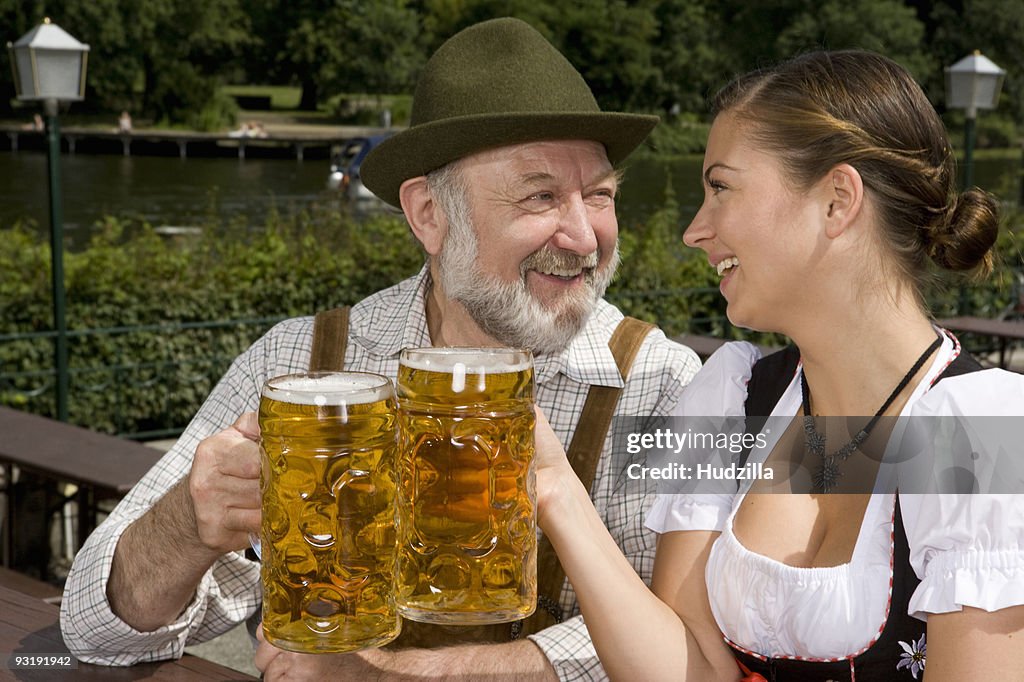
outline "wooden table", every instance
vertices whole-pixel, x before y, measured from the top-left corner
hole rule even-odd
[[[6,407],[0,407],[0,465],[7,473],[7,486],[11,484],[11,466],[57,481],[77,485],[78,520],[75,549],[79,548],[96,524],[96,503],[104,499],[119,499],[160,459],[162,453],[145,445]],[[9,493],[5,497],[6,508],[3,515],[4,545],[2,549],[2,566],[9,566],[14,546],[12,536],[17,528],[17,520],[13,518]]]
[[[68,680],[178,680],[185,682],[196,680],[255,680],[247,674],[227,668],[211,661],[187,654],[178,660],[143,664],[119,668],[93,665],[77,662],[77,669],[7,669],[12,655],[68,654],[59,627],[59,609],[53,605],[0,584],[0,679],[12,679],[33,681]]]
[[[1024,340],[1024,321],[995,319],[978,317],[963,316],[936,320],[939,325],[952,331],[957,331],[993,337],[997,340],[999,347],[999,367],[1006,369],[1008,362],[1007,352],[1010,341]]]

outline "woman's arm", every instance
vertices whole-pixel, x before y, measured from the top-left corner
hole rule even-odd
[[[574,588],[589,631],[605,670],[612,679],[679,680],[739,680],[738,666],[727,649],[711,615],[703,578],[708,552],[716,533],[691,531],[666,534],[659,543],[654,576],[657,596],[644,584],[606,530],[585,489],[568,464],[562,446],[538,410],[537,459],[538,521],[554,548]]]
[[[1015,606],[992,612],[966,607],[957,612],[929,615],[927,628],[925,680],[932,682],[971,680],[1002,680],[1019,679],[1024,669],[1024,606]]]

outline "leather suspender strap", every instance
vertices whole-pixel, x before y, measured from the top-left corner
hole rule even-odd
[[[587,398],[567,453],[568,460],[586,489],[590,491],[621,389],[596,385],[590,387]],[[534,633],[562,621],[563,617],[559,603],[565,573],[548,539],[545,535],[538,545],[538,604],[535,613],[527,619],[513,624],[513,638]],[[654,325],[627,316],[618,325],[608,343],[623,381],[627,379],[633,362],[644,340]]]
[[[621,390],[620,388],[594,385],[590,387],[586,401],[567,453],[569,462],[589,493],[605,440]],[[654,325],[631,317],[625,317],[616,328],[608,343],[623,381],[627,379],[634,359],[647,335]]]
[[[339,371],[344,369],[345,355],[348,337],[349,307],[345,306],[317,313],[314,322],[314,327],[309,366],[309,371]]]

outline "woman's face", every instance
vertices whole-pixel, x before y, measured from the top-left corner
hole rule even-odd
[[[769,153],[758,151],[735,115],[725,112],[717,117],[710,131],[703,167],[704,202],[685,232],[684,241],[688,246],[700,248],[707,253],[711,267],[716,268],[721,278],[720,290],[728,302],[727,315],[733,324],[757,330],[785,332],[787,317],[795,313],[795,304],[813,294],[813,283],[807,280],[807,265],[813,260],[815,239],[810,231],[815,224],[816,206],[807,193],[793,191],[785,179],[779,161]]]

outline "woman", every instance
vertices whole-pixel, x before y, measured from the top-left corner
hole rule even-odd
[[[809,458],[813,491],[843,491],[860,450],[884,448],[896,415],[1024,415],[1024,376],[979,368],[951,334],[935,326],[925,310],[922,292],[932,263],[943,270],[989,272],[998,219],[993,199],[977,189],[957,193],[953,156],[943,125],[911,76],[892,61],[866,51],[817,52],[738,78],[717,95],[704,165],[705,201],[684,236],[686,244],[704,250],[719,273],[732,324],[788,335],[796,348],[757,365],[759,354],[750,344],[728,344],[712,357],[685,392],[677,413],[684,415],[875,416],[856,436],[820,438],[814,421],[796,420],[785,436]],[[540,523],[563,561],[605,669],[618,679],[761,680],[893,680],[922,678],[927,656],[928,680],[1021,679],[1024,666],[1024,507],[1019,495],[784,494],[661,495],[646,523],[660,534],[651,595],[609,539],[543,420],[538,430]],[[750,458],[781,457],[782,448],[769,446]]]

